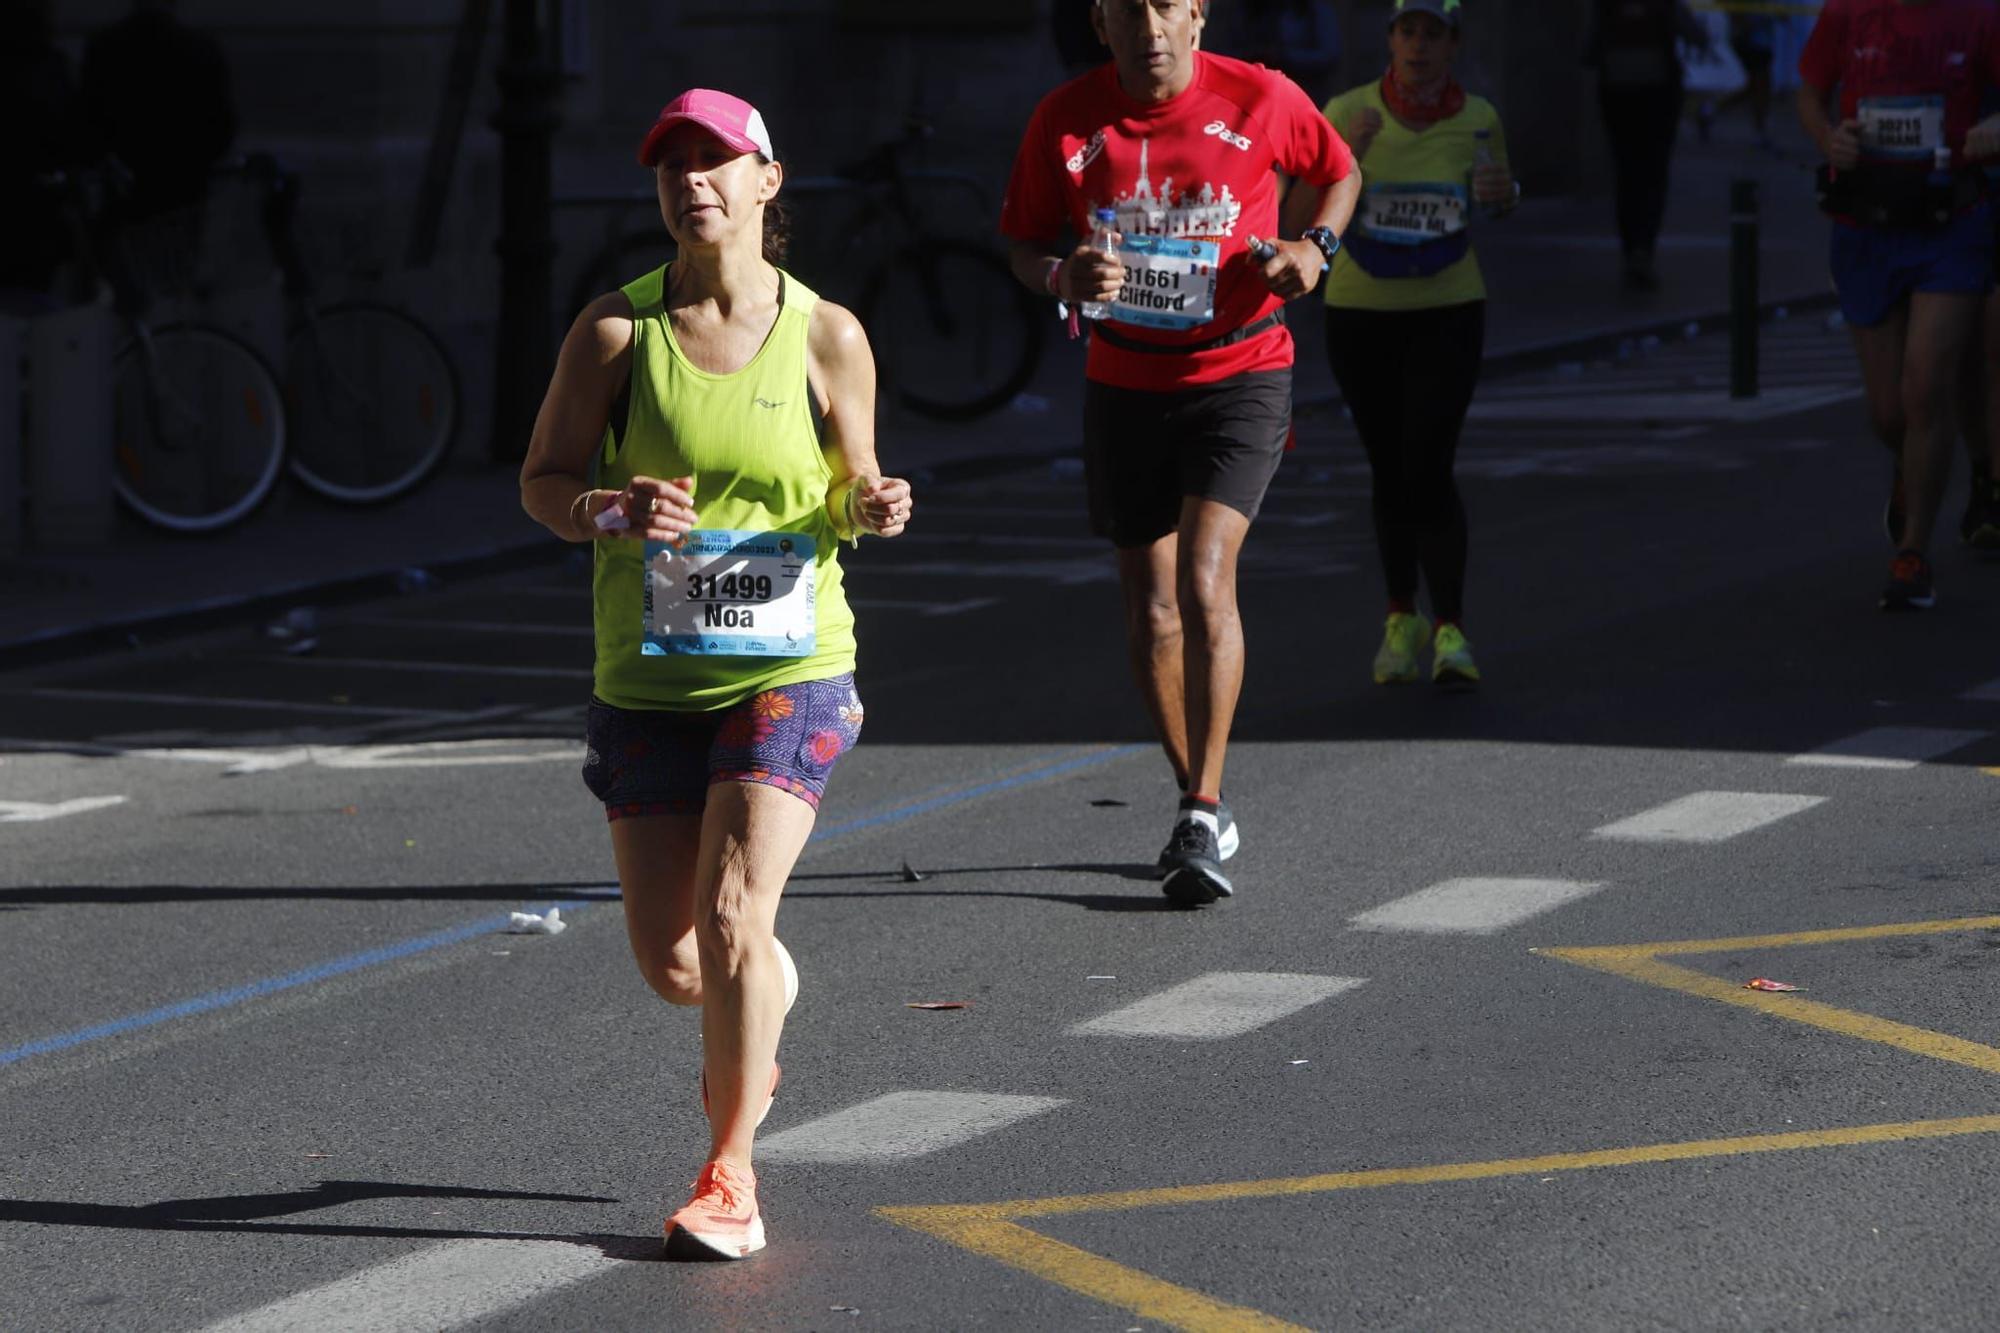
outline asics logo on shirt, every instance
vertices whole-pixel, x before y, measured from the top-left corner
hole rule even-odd
[[[1204,133],[1210,136],[1217,137],[1241,151],[1249,151],[1252,146],[1252,140],[1230,130],[1222,120],[1214,120],[1204,127]]]
[[[1067,171],[1073,175],[1080,175],[1089,164],[1104,151],[1107,139],[1106,132],[1101,129],[1094,133],[1090,140],[1067,159],[1065,164]]]

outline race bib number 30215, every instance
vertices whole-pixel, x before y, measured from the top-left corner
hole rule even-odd
[[[1366,188],[1360,206],[1360,220],[1365,236],[1382,243],[1413,246],[1451,237],[1467,230],[1469,194],[1463,185],[1443,183],[1396,183]]]
[[[814,652],[816,628],[816,549],[813,537],[804,533],[698,529],[688,533],[679,548],[650,540],[645,547],[642,655],[687,654],[800,657]]]
[[[1936,149],[1944,144],[1945,101],[1942,96],[1861,97],[1857,106],[1864,152],[1870,158],[1931,161]]]
[[[1191,329],[1214,319],[1219,257],[1219,243],[1142,235],[1126,236],[1119,248],[1119,258],[1125,269],[1125,279],[1111,316],[1116,321],[1153,328]]]

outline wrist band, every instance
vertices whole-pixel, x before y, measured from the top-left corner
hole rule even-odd
[[[1044,279],[1044,286],[1047,293],[1060,299],[1059,276],[1064,261],[1060,257],[1049,260]]]

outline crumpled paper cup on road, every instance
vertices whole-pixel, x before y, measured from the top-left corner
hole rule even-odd
[[[559,908],[551,908],[546,915],[518,911],[511,913],[508,933],[519,934],[536,934],[557,935],[567,928],[567,923],[561,919]]]

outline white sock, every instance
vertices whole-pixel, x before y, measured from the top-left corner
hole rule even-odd
[[[1219,837],[1219,819],[1216,812],[1195,808],[1184,808],[1181,812],[1181,818],[1192,818],[1207,827],[1211,834]]]

